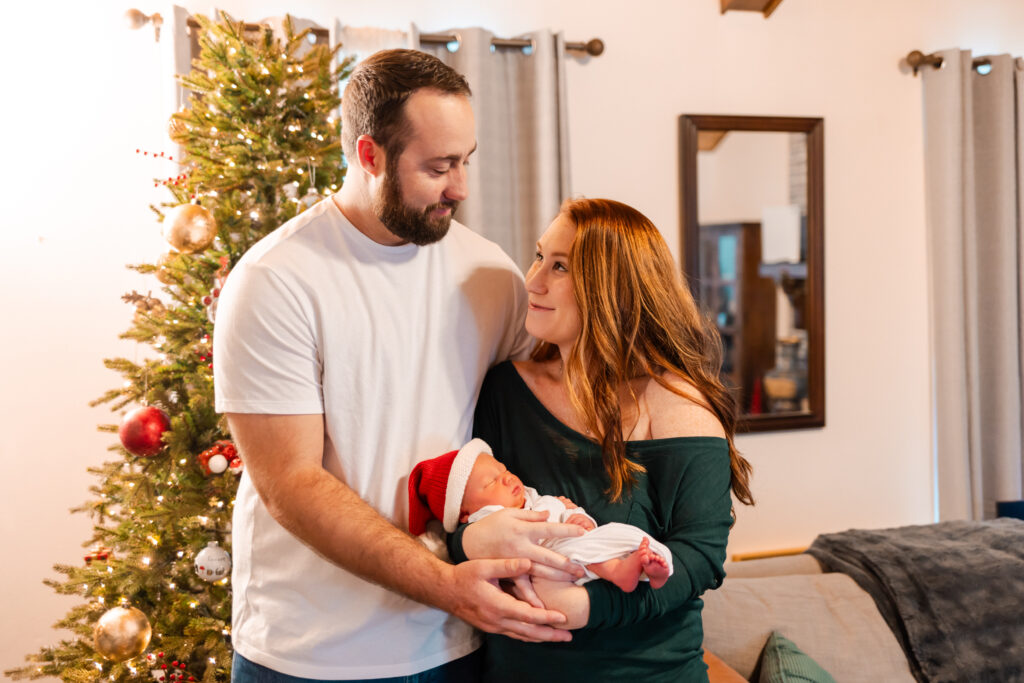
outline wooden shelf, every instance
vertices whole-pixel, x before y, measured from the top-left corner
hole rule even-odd
[[[720,0],[722,14],[728,11],[753,11],[762,12],[765,18],[769,17],[783,0]]]

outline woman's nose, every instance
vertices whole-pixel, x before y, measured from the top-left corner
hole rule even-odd
[[[542,267],[535,263],[528,272],[525,280],[527,289],[529,292],[542,293],[544,288],[543,281],[543,277],[541,273]]]

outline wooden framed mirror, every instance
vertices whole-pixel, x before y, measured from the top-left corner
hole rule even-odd
[[[683,115],[679,119],[680,161],[681,250],[684,273],[699,306],[714,318],[723,341],[723,378],[738,391],[740,418],[738,432],[821,427],[825,422],[823,118]]]

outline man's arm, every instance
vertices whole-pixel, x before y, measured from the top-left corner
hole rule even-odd
[[[551,627],[565,622],[562,613],[529,606],[499,589],[498,579],[515,577],[530,571],[530,562],[522,559],[474,561],[452,566],[436,558],[416,539],[391,524],[344,483],[323,469],[324,428],[323,415],[268,415],[229,413],[227,417],[231,432],[253,484],[274,520],[330,561],[352,573],[425,604],[440,608],[483,630],[529,641],[570,641],[569,631]]]

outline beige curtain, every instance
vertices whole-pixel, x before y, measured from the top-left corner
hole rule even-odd
[[[563,199],[569,196],[568,143],[565,86],[565,51],[563,35],[542,30],[519,36],[533,41],[533,49],[491,48],[492,33],[479,28],[446,30],[441,33],[456,33],[460,39],[457,51],[452,52],[444,45],[422,44],[419,49],[435,55],[467,76],[471,87],[479,147],[471,162],[469,170],[469,198],[458,210],[456,219],[497,243],[525,270],[533,260],[536,240],[554,217]]]
[[[991,69],[976,68],[970,51],[952,50],[941,52],[943,67],[923,69],[926,188],[931,320],[934,437],[938,515],[941,520],[993,518],[997,501],[1022,499],[1024,486],[1022,475],[1022,322],[1024,318],[1024,241],[1021,237],[1024,197],[1024,63],[1007,55],[989,57]]]
[[[414,49],[418,47],[418,30],[414,24],[410,24],[407,30],[395,30],[372,27],[358,27],[343,25],[340,20],[335,20],[331,45],[341,43],[342,47],[337,58],[342,60],[349,56],[354,57],[357,62],[379,50],[401,48],[410,48]]]

